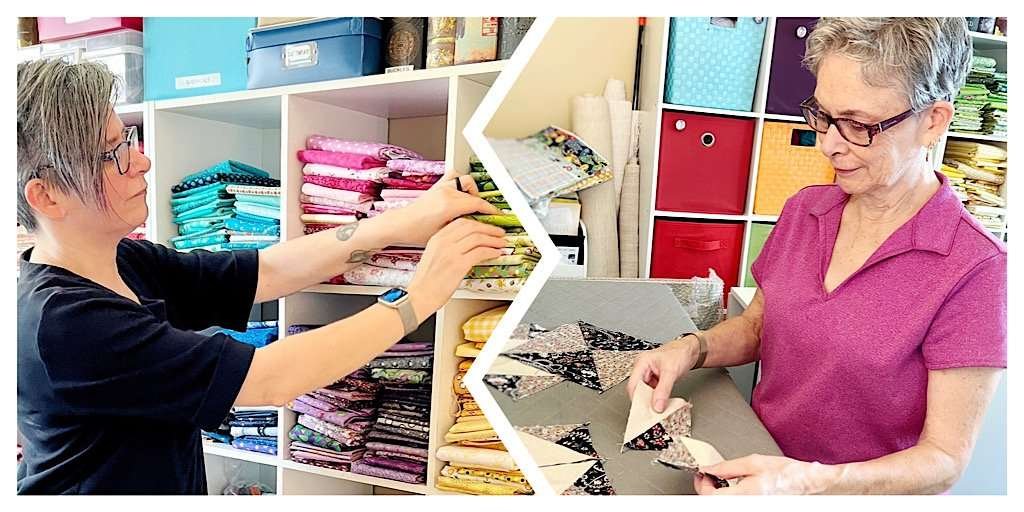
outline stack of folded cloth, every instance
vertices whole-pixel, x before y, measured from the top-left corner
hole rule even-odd
[[[396,159],[387,161],[387,177],[383,178],[384,188],[380,193],[381,199],[374,202],[374,207],[369,216],[377,215],[391,209],[404,207],[413,201],[440,179],[444,173],[445,165],[443,161],[437,161],[417,159]]]
[[[372,376],[381,383],[380,404],[375,422],[368,435],[367,451],[363,458],[352,465],[352,472],[414,484],[423,484],[426,477],[430,414],[431,379],[433,343],[404,341],[393,346],[386,352],[368,364]]]
[[[246,331],[242,332],[226,329],[220,329],[219,332],[229,335],[236,340],[253,346],[257,348],[261,348],[278,339],[278,325],[277,321],[249,321],[247,325]]]
[[[459,370],[453,381],[453,390],[456,396],[458,407],[454,424],[445,435],[445,441],[453,444],[447,451],[455,450],[455,463],[445,464],[435,486],[440,490],[478,495],[497,495],[532,494],[532,490],[522,473],[515,469],[507,469],[503,467],[469,467],[460,464],[458,455],[468,449],[478,457],[501,460],[507,456],[507,451],[496,433],[463,383],[464,378],[479,350],[487,340],[509,306],[501,306],[476,315],[463,324],[463,332],[466,343],[459,345],[454,353],[458,357],[470,358],[460,362]]]
[[[278,414],[276,410],[245,410],[243,411],[235,411],[232,418],[228,422],[232,439],[230,444],[237,449],[277,455],[277,438]]]
[[[987,107],[983,111],[983,130],[989,134],[1001,137],[1007,137],[1007,124],[1008,118],[1007,103],[1008,99],[1007,92],[1007,74],[1004,72],[995,72],[992,81],[988,85],[989,90]]]
[[[1007,151],[999,147],[971,141],[951,140],[947,141],[941,171],[949,177],[950,184],[965,203],[966,208],[988,229],[1000,229],[1004,228],[1007,203],[1000,193],[1000,186],[1005,183],[1007,168]]]
[[[955,100],[955,113],[950,129],[955,132],[981,134],[996,134],[1005,136],[1006,132],[1007,100],[1006,73],[996,72],[997,61],[993,58],[976,55],[972,57],[971,67],[964,86],[960,90]]]
[[[371,286],[400,287],[407,287],[411,281],[417,265],[422,257],[423,249],[413,248],[391,247],[375,253],[364,263],[354,267],[342,275],[331,280],[331,284],[347,284]]]
[[[381,188],[392,179],[388,165],[392,160],[407,160],[423,158],[418,154],[402,147],[386,144],[343,140],[319,135],[312,135],[307,140],[306,149],[298,152],[298,158],[304,165],[300,200],[303,212],[300,218],[305,226],[304,231],[308,234],[351,223],[370,214],[376,201],[380,200]]]
[[[508,291],[520,289],[540,259],[540,252],[531,241],[517,216],[513,213],[505,199],[479,160],[474,157],[470,160],[471,174],[483,198],[499,209],[501,213],[496,215],[469,215],[473,219],[500,227],[505,230],[507,243],[502,255],[497,258],[479,263],[467,275],[460,288],[478,291]]]
[[[170,243],[176,249],[185,251],[197,249],[212,250],[262,249],[280,241],[280,181],[269,177],[267,172],[240,162],[228,160],[188,176],[172,188],[171,209],[180,235],[170,239]]]

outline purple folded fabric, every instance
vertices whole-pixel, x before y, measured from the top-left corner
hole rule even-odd
[[[426,464],[428,460],[428,457],[424,457],[396,452],[377,451],[372,454],[377,457],[384,457],[394,459],[408,460],[419,463]]]
[[[297,454],[291,458],[296,462],[308,465],[341,471],[349,472],[351,469],[351,464],[346,462],[323,461],[309,458],[309,457],[302,454]]]
[[[294,403],[302,403],[319,410],[327,412],[333,411],[339,408],[333,405],[308,394],[297,396],[293,402]]]
[[[414,484],[420,484],[425,482],[425,474],[416,474],[375,466],[366,463],[362,460],[351,464],[351,472],[359,474]]]
[[[403,352],[408,351],[433,350],[433,342],[400,342],[388,348],[388,352]]]
[[[366,444],[366,449],[381,452],[386,452],[399,453],[422,457],[428,457],[428,450],[425,448],[418,448],[392,443],[373,441],[371,441]]]
[[[314,391],[317,395],[325,395],[336,398],[357,401],[373,400],[377,397],[375,393],[356,390],[345,389],[329,388],[320,388]]]
[[[346,446],[353,446],[365,444],[365,436],[362,432],[332,424],[306,414],[303,414],[298,417],[298,423],[308,428],[331,438]]]
[[[305,443],[299,442],[291,442],[290,449],[293,454],[299,452],[304,452],[308,454],[317,454],[325,457],[329,457],[341,461],[349,462],[360,459],[366,451],[363,447],[358,447],[342,452],[326,449]]]
[[[375,456],[364,456],[361,460],[367,464],[409,473],[423,473],[426,469],[426,464],[407,460]]]
[[[422,160],[423,156],[416,152],[399,146],[383,143],[345,140],[321,135],[312,135],[307,138],[306,147],[310,149],[365,155],[381,160],[402,159],[409,159]]]
[[[403,444],[412,447],[426,448],[428,444],[426,440],[417,439],[406,436],[376,430],[372,430],[367,434],[366,438],[369,439],[385,441],[391,443]]]
[[[378,355],[378,358],[388,358],[407,357],[428,356],[433,355],[433,350],[412,351],[404,352],[394,352],[390,351]]]
[[[391,160],[387,162],[387,167],[393,170],[419,174],[442,175],[445,173],[445,161],[439,161],[425,160],[403,159],[401,160]]]
[[[362,432],[366,430],[372,422],[372,413],[368,415],[362,412],[346,411],[339,410],[330,412],[321,410],[299,401],[295,401],[288,404],[289,408],[296,412],[309,415],[321,420],[358,432]]]

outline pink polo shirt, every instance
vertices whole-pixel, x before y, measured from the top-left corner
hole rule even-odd
[[[788,200],[780,218],[751,270],[765,297],[760,354],[762,376],[752,395],[753,408],[787,457],[832,464],[873,459],[911,447],[917,443],[926,416],[928,371],[960,367],[1006,367],[1007,313],[1006,248],[965,210],[941,173],[942,186],[912,219],[899,228],[860,268],[831,293],[824,292],[824,279],[848,196],[836,185],[808,186]]]

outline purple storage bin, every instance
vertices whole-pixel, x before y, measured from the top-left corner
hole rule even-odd
[[[766,113],[801,116],[799,104],[814,93],[815,80],[812,74],[801,66],[805,50],[806,42],[818,18],[791,17],[791,18],[780,17],[776,19],[776,23],[766,107]]]

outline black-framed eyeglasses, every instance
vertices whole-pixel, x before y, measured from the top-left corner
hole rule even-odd
[[[138,134],[136,126],[129,126],[124,128],[124,137],[122,141],[110,151],[103,152],[100,156],[102,161],[114,161],[120,175],[126,174],[131,168],[131,155],[133,150],[137,151],[139,146],[138,141]]]
[[[128,126],[124,128],[122,141],[111,150],[100,153],[100,159],[105,162],[113,161],[117,169],[119,175],[125,175],[131,168],[131,155],[133,150],[138,151],[139,147],[137,126]],[[38,166],[37,171],[54,168],[52,164]]]
[[[850,143],[862,147],[867,147],[871,145],[875,136],[884,131],[896,125],[915,114],[913,108],[895,116],[875,124],[867,124],[847,118],[835,118],[822,111],[813,95],[800,104],[803,116],[810,127],[817,132],[825,134],[831,125],[835,125],[841,136]]]

